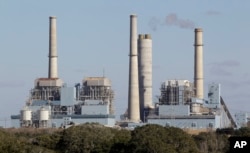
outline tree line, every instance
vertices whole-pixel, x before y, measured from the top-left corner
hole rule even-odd
[[[194,135],[189,134],[178,128],[172,127],[164,127],[157,125],[150,124],[130,130],[106,127],[102,125],[94,123],[88,123],[83,125],[73,126],[67,129],[0,129],[0,152],[9,153],[88,153],[166,153],[225,153],[229,152],[229,143],[228,138],[231,136],[250,136],[250,128],[243,128],[235,130],[230,128],[224,129],[218,129],[215,131],[204,132]]]

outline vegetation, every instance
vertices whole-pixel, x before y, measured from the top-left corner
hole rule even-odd
[[[193,137],[198,147],[200,152],[205,153],[224,153],[229,151],[229,145],[228,136],[225,134],[218,134],[214,132],[203,132],[198,135],[194,136]]]
[[[172,127],[164,127],[157,125],[147,125],[145,126],[136,128],[135,130],[131,132],[132,137],[131,138],[130,143],[130,147],[128,148],[132,149],[128,152],[147,153],[161,153],[165,152],[172,153],[198,153],[198,150],[193,139],[191,138],[192,137],[180,129]]]
[[[161,153],[165,152],[172,153],[225,153],[229,152],[229,143],[228,138],[231,136],[250,136],[250,128],[243,128],[235,130],[230,128],[224,129],[219,129],[215,131],[204,132],[194,135],[189,134],[180,129],[172,127],[164,127],[157,125],[147,125],[140,127],[138,127],[131,131],[124,129],[116,129],[103,126],[95,123],[85,124],[78,126],[73,126],[67,129],[29,129],[31,128],[23,129],[0,129],[0,152],[9,153],[70,153],[129,153]]]

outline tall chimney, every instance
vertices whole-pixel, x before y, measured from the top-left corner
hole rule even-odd
[[[48,78],[58,78],[57,61],[57,45],[56,28],[56,17],[54,16],[50,16],[49,19],[50,19],[49,34],[49,64]]]
[[[202,32],[203,32],[201,28],[196,28],[195,31],[195,39],[194,48],[195,52],[194,57],[194,81],[195,93],[196,97],[202,99],[204,98],[203,93],[203,43]]]
[[[146,35],[139,35],[138,42],[138,59],[139,79],[139,86],[140,112],[140,116],[141,120],[145,121],[145,118],[149,111],[149,107],[150,109],[152,106],[152,40],[150,35],[148,34],[144,34]]]
[[[135,15],[130,15],[130,42],[129,67],[129,80],[128,99],[128,119],[133,122],[139,122],[140,120],[140,114],[139,101],[138,74],[138,66],[137,47],[137,16]]]

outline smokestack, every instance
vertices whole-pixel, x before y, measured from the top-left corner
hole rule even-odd
[[[139,83],[140,111],[140,118],[144,121],[145,121],[145,117],[147,114],[149,110],[152,106],[152,40],[150,35],[148,34],[144,34],[146,35],[139,35],[138,42],[138,57],[139,77]]]
[[[195,39],[194,48],[195,52],[194,57],[194,78],[195,96],[198,98],[202,99],[204,98],[203,93],[203,43],[202,32],[203,32],[201,28],[196,28],[195,31]]]
[[[130,48],[129,61],[130,59],[129,66],[129,80],[128,99],[128,119],[133,122],[139,122],[140,120],[140,116],[139,101],[138,74],[138,66],[137,47],[137,16],[135,15],[130,15]]]
[[[54,16],[50,16],[49,19],[50,19],[49,34],[49,64],[48,78],[58,78],[57,61],[57,45],[56,28],[56,17]]]

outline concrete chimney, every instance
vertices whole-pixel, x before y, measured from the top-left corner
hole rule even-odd
[[[139,79],[139,86],[140,112],[140,116],[141,120],[145,121],[145,117],[148,113],[149,112],[149,108],[152,108],[152,40],[150,35],[148,34],[144,34],[146,35],[139,35],[138,42],[138,59]]]
[[[129,79],[128,98],[128,119],[133,122],[138,122],[140,121],[140,117],[139,98],[139,94],[138,71],[138,66],[137,47],[137,16],[135,15],[130,15],[130,45],[129,64]]]
[[[201,28],[196,28],[195,30],[195,34],[194,51],[194,78],[195,96],[198,98],[202,99],[204,98],[203,93],[203,60],[203,43],[202,32],[203,32]]]
[[[57,44],[56,27],[56,17],[54,16],[50,16],[49,19],[50,19],[49,34],[49,64],[48,78],[58,78],[57,61]]]

